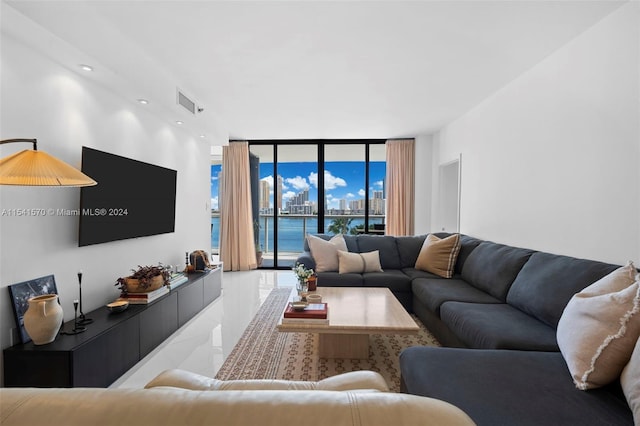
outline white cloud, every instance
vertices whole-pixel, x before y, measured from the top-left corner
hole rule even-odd
[[[218,209],[218,197],[215,197],[211,198],[211,209],[216,210]]]
[[[214,175],[216,176],[211,176],[211,181],[217,181],[218,179],[218,175]]]
[[[347,185],[346,181],[342,178],[333,176],[329,170],[325,170],[324,174],[325,188],[326,190],[330,190],[339,187],[346,187]],[[312,185],[317,188],[318,186],[318,174],[312,172],[309,176],[309,180]]]
[[[334,189],[337,187],[346,187],[347,185],[346,181],[343,179],[338,177],[334,177],[329,171],[325,171],[324,175],[325,181],[325,188],[330,189]]]
[[[309,188],[309,184],[308,184],[306,179],[300,176],[297,176],[293,178],[286,178],[285,181],[293,186],[296,190],[300,191]]]
[[[309,182],[316,188],[318,188],[318,173],[315,173],[313,172],[309,174]]]
[[[374,186],[376,186],[380,188],[382,188],[384,184],[384,183],[381,179],[380,181],[376,181],[374,184]]]
[[[288,191],[284,193],[283,194],[282,196],[283,200],[286,200],[295,196],[296,196],[296,193],[292,191]]]
[[[348,193],[344,196],[347,198],[353,198],[356,196],[352,193]]]
[[[362,197],[366,196],[364,195],[366,194],[364,189],[360,189],[358,192],[358,195]]]

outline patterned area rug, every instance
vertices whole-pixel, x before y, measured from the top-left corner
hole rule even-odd
[[[277,379],[315,381],[345,372],[359,370],[371,370],[379,372],[385,379],[392,390],[398,392],[400,387],[400,376],[398,358],[402,349],[412,346],[441,346],[437,341],[416,317],[413,318],[420,327],[418,334],[410,335],[390,335],[382,334],[370,335],[370,350],[369,359],[335,359],[317,358],[318,338],[317,334],[301,333],[282,333],[277,331],[276,326],[289,296],[291,289],[273,289],[218,372],[216,378],[222,380],[247,379]]]

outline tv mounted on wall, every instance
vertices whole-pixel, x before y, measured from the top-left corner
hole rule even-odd
[[[82,172],[91,177],[99,183],[95,186],[81,188],[80,201],[79,246],[84,246],[118,240],[175,232],[175,212],[177,171],[86,147],[82,147]]]

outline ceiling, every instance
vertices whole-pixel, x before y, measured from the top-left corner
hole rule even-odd
[[[2,1],[17,16],[25,17],[55,36],[56,43],[49,41],[44,47],[35,40],[31,42],[51,56],[71,61],[70,67],[89,59],[97,70],[91,77],[129,99],[148,98],[156,112],[166,119],[185,119],[185,128],[197,133],[223,135],[222,139],[281,139],[396,138],[431,133],[465,113],[620,6],[623,1],[317,1]],[[192,98],[204,111],[193,116],[176,107],[176,86]],[[3,19],[3,31],[15,37],[30,37],[24,27],[12,26]]]

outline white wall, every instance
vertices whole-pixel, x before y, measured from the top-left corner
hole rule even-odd
[[[0,138],[38,138],[38,148],[76,167],[80,167],[82,145],[177,170],[176,228],[173,233],[78,248],[78,217],[18,217],[7,214],[0,216],[0,341],[3,349],[11,345],[10,328],[15,327],[6,285],[50,274],[54,274],[66,321],[73,318],[72,300],[78,297],[77,270],[83,269],[83,300],[85,313],[102,306],[118,297],[115,280],[140,264],[184,264],[184,252],[196,249],[210,250],[210,182],[209,145],[188,135],[173,124],[154,117],[134,100],[124,99],[80,75],[68,65],[63,66],[3,33],[1,59],[2,108]],[[0,191],[0,209],[24,209],[31,208],[78,209],[80,188],[46,188],[1,186]],[[31,147],[26,144],[2,145],[1,157]]]
[[[461,232],[493,241],[551,252],[621,264],[630,258],[640,263],[640,203],[639,60],[639,2],[631,2],[620,8],[434,136],[434,151],[439,165],[462,156]]]

